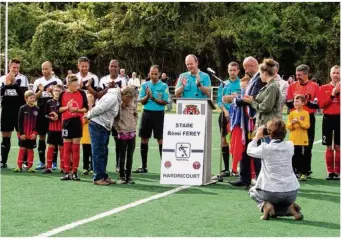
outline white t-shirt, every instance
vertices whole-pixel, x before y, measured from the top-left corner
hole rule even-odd
[[[39,87],[40,84],[42,84],[44,88],[44,90],[41,95],[41,98],[51,98],[52,96],[52,94],[48,92],[47,91],[48,88],[53,86],[55,85],[59,85],[63,86],[63,82],[58,78],[54,76],[48,80],[46,80],[45,77],[41,77],[41,78],[35,80],[34,83],[33,87],[33,91],[36,92]]]
[[[111,77],[109,76],[111,75],[107,75],[103,77],[100,80],[99,85],[98,87],[103,90],[103,89],[107,88],[110,81],[112,81]],[[113,81],[116,82],[118,81],[118,78],[117,78]]]
[[[120,88],[124,86],[127,86],[127,79],[126,75],[124,76],[118,75],[117,81],[116,81],[120,87]]]
[[[83,86],[82,89],[84,90],[88,89],[85,86],[87,83],[89,79],[93,79],[92,84],[92,86],[95,90],[98,87],[99,83],[98,77],[94,74],[90,72],[89,71],[86,77],[82,77],[80,72],[79,71],[76,75],[79,81],[79,83],[83,82]]]
[[[128,85],[135,85],[136,87],[140,87],[140,80],[141,79],[137,78],[132,79],[134,78],[130,78],[128,82]]]

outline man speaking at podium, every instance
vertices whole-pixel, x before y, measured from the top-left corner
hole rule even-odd
[[[198,60],[196,56],[190,53],[185,59],[185,63],[188,70],[188,72],[182,73],[179,77],[176,87],[175,94],[178,99],[179,97],[186,98],[199,98],[197,99],[206,98],[210,98],[210,89],[211,83],[209,75],[203,72],[198,69]]]

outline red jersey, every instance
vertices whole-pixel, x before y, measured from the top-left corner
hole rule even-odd
[[[61,105],[60,106],[60,107],[64,107],[68,106],[69,101],[70,102],[72,103],[72,107],[76,107],[79,109],[85,108],[88,109],[88,107],[87,98],[85,92],[81,90],[79,90],[75,92],[70,92],[66,90],[61,93],[59,101]],[[62,121],[69,119],[78,117],[81,118],[83,117],[84,113],[73,113],[68,110],[62,113]]]
[[[336,94],[333,98],[331,95],[332,92],[335,87],[335,86],[330,83],[322,86],[321,86],[319,98],[319,105],[321,109],[322,107],[324,115],[325,114],[332,115],[340,115],[340,94]]]
[[[308,81],[308,82],[304,84],[300,84],[300,82],[298,81],[289,86],[287,95],[286,100],[291,100],[293,99],[295,95],[300,94],[305,96],[307,100],[308,101],[313,102],[315,98],[318,98],[319,92],[319,86],[315,83],[311,81]],[[303,108],[310,113],[315,113],[317,109],[311,108],[309,108],[306,104]]]
[[[59,101],[54,99],[51,99],[47,101],[46,108],[45,116],[49,119],[49,131],[62,131],[62,123],[61,114],[59,114],[59,111],[60,105]],[[54,112],[58,115],[58,120],[54,121],[50,119],[50,115],[53,111]]]
[[[21,107],[20,106],[18,117],[18,126],[19,134],[22,135],[26,135],[27,139],[28,137],[29,139],[32,134],[36,134],[37,136],[37,117],[39,112],[39,108],[36,106],[32,106],[32,107],[26,104]]]

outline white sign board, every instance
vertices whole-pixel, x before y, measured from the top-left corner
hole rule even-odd
[[[160,184],[193,185],[202,185],[203,181],[203,169],[204,151],[205,129],[205,115],[175,115],[167,114],[164,118],[163,145],[161,168]]]

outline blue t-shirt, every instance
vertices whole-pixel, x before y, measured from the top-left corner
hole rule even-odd
[[[196,75],[191,75],[191,73],[189,72],[185,72],[180,75],[176,86],[177,88],[182,86],[182,80],[184,76],[186,78],[186,82],[183,93],[182,98],[200,98],[198,99],[204,98],[208,98],[208,96],[206,95],[197,87],[196,82]],[[199,71],[200,81],[201,85],[205,87],[210,87],[211,85],[211,81],[209,75],[201,71]]]
[[[146,89],[150,89],[153,97],[157,99],[163,100],[167,102],[169,97],[168,88],[167,84],[163,83],[160,79],[155,85],[152,81],[147,81],[142,84],[140,89],[139,98],[141,99],[145,97],[146,95]],[[157,103],[151,99],[148,99],[147,104],[143,105],[143,109],[145,110],[156,111],[164,111],[165,107],[164,105],[161,105]]]
[[[229,110],[231,104],[229,103],[223,103],[222,101],[222,97],[226,95],[232,95],[234,94],[241,95],[240,80],[238,77],[235,81],[227,80],[223,83],[225,83],[225,87],[224,85],[223,87],[221,83],[218,91],[217,104],[221,109],[222,103],[226,109]]]

